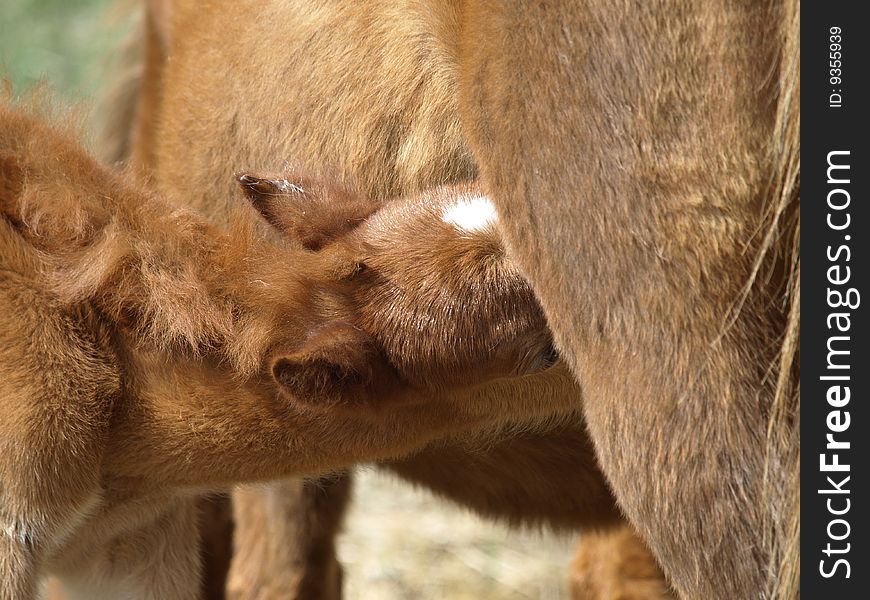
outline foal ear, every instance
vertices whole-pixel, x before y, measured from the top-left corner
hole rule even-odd
[[[309,250],[319,250],[354,229],[381,206],[382,202],[352,193],[333,181],[298,175],[292,180],[263,178],[248,174],[239,174],[237,178],[247,198],[260,214],[273,226],[286,235],[298,241]]]
[[[369,401],[378,390],[383,390],[392,373],[370,335],[345,322],[333,322],[318,328],[297,351],[280,355],[271,362],[271,373],[276,382],[295,398],[301,401],[319,404],[359,403]]]
[[[299,200],[305,200],[306,192],[302,187],[284,179],[261,178],[250,174],[238,174],[237,179],[246,197],[257,211],[273,226],[284,233],[289,233],[299,218],[303,216],[305,211],[300,207]]]
[[[248,174],[240,174],[238,180],[247,198],[258,212],[277,230],[300,243],[308,250],[319,250],[338,234],[332,216],[342,212],[337,203],[332,202],[338,198],[322,197],[323,190],[320,186],[306,180],[300,179],[294,182],[286,179],[261,178]]]

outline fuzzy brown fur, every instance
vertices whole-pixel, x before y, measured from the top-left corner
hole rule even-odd
[[[126,177],[101,167],[67,134],[58,133],[44,118],[4,103],[0,107],[0,287],[4,307],[0,333],[0,596],[14,600],[35,599],[40,576],[50,571],[59,576],[69,597],[191,598],[198,593],[200,573],[195,501],[200,494],[236,484],[332,470],[354,461],[403,455],[448,432],[502,423],[512,400],[532,421],[550,413],[559,399],[542,397],[534,376],[495,380],[488,386],[455,385],[448,394],[406,383],[423,371],[396,365],[379,378],[393,377],[391,410],[329,410],[297,395],[268,369],[277,361],[307,350],[324,323],[347,322],[362,332],[366,324],[354,320],[373,311],[362,309],[335,256],[268,241],[255,212],[238,199],[226,232],[131,185]],[[394,363],[389,350],[371,341],[393,337],[386,328],[365,331],[374,362]],[[570,381],[564,369],[554,368],[547,377]],[[327,354],[333,363],[344,354]]]
[[[796,597],[799,433],[799,399],[796,389],[794,293],[791,284],[798,263],[793,234],[798,198],[796,62],[797,3],[746,3],[666,1],[639,4],[628,10],[594,2],[502,6],[483,1],[468,17],[459,85],[465,122],[484,180],[502,212],[510,248],[538,294],[559,346],[586,391],[584,410],[601,463],[623,510],[649,543],[679,592],[689,598]],[[520,42],[514,32],[529,27]]]
[[[152,28],[132,154],[136,168],[152,177],[162,193],[174,193],[183,181],[187,201],[221,220],[228,213],[217,174],[232,168],[279,172],[284,158],[335,166],[340,177],[370,197],[394,197],[480,175],[498,207],[511,253],[540,300],[559,347],[588,396],[584,411],[596,450],[623,510],[649,543],[681,596],[689,598],[796,598],[799,549],[797,338],[799,319],[798,251],[794,242],[799,210],[798,2],[712,3],[666,0],[631,5],[588,2],[523,3],[455,2],[288,3],[263,0],[197,3],[178,0],[162,25]],[[259,14],[256,31],[234,14]],[[497,501],[485,510],[498,515]]]
[[[375,361],[366,356],[365,336],[372,335],[378,348],[383,348],[405,382],[420,389],[441,390],[507,376],[525,375],[542,371],[557,362],[545,320],[531,289],[506,255],[495,220],[481,224],[481,229],[465,230],[450,220],[450,210],[491,207],[476,185],[444,186],[391,202],[359,199],[356,195],[305,176],[274,180],[243,177],[249,197],[264,217],[286,235],[318,250],[318,257],[334,257],[334,264],[352,264],[353,270],[344,277],[348,284],[345,292],[355,312],[352,325],[340,322],[326,323],[311,335],[303,353],[285,357],[274,368],[303,387],[293,390],[297,397],[335,395],[328,383],[337,376],[349,383],[382,382],[390,379],[370,370]],[[315,373],[309,362],[325,366],[334,365],[309,381]],[[366,373],[354,371],[354,365],[366,366]]]

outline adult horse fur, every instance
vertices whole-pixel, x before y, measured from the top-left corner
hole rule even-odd
[[[404,1],[294,3],[263,0],[194,2],[153,0],[148,17],[145,72],[131,144],[132,162],[166,192],[186,181],[194,204],[220,218],[215,170],[251,168],[274,172],[283,158],[330,165],[365,194],[389,197],[480,175],[499,210],[510,249],[539,296],[559,347],[585,391],[584,411],[595,448],[622,509],[650,545],[681,597],[796,597],[798,576],[798,375],[799,269],[798,2],[739,3],[662,0],[635,4],[582,2],[525,3]]]
[[[650,545],[678,592],[685,597],[794,597],[798,594],[799,532],[799,405],[797,349],[799,314],[799,6],[798,2],[740,3],[661,0],[629,6],[590,2],[504,5],[481,1],[466,14],[459,87],[464,122],[483,177],[499,208],[512,249],[540,297],[558,344],[585,390],[584,410],[599,459],[623,510]]]

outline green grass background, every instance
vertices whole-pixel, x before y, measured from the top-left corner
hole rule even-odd
[[[0,0],[0,75],[10,79],[17,94],[37,83],[45,81],[63,98],[74,101],[90,98],[98,92],[109,57],[129,27],[128,11],[113,8],[118,0]]]

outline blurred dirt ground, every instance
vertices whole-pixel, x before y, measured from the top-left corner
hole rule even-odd
[[[481,520],[466,510],[441,501],[426,491],[418,491],[390,476],[363,467],[356,477],[355,497],[338,550],[345,566],[345,597],[349,600],[558,600],[567,597],[567,572],[577,539],[530,532],[518,532]],[[36,82],[45,81],[65,100],[90,104],[102,85],[108,56],[130,26],[128,11],[111,11],[117,0],[0,0],[0,76],[8,76],[19,93]]]
[[[464,509],[448,503],[423,490],[418,490],[390,475],[363,468],[357,471],[353,503],[339,545],[339,554],[345,567],[345,595],[348,600],[526,600],[559,600],[568,598],[567,583],[568,567],[578,539],[574,536],[559,536],[545,532],[517,531],[481,519]]]

